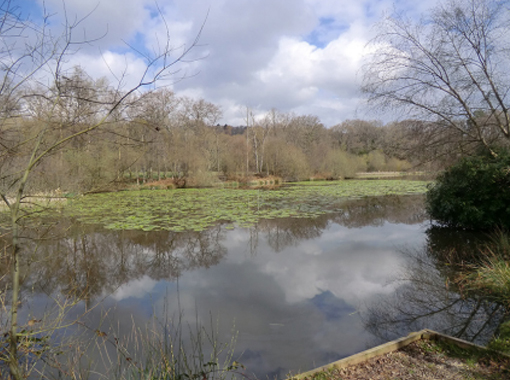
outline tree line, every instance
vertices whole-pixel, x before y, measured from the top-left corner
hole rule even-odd
[[[244,126],[220,126],[221,108],[205,100],[182,97],[159,85],[163,79],[175,79],[179,66],[192,60],[202,30],[197,30],[195,39],[180,48],[173,47],[168,39],[142,55],[146,69],[128,90],[122,89],[126,74],[120,73],[115,84],[92,77],[80,67],[67,69],[67,61],[83,46],[93,46],[96,39],[80,32],[82,19],[66,20],[61,34],[51,31],[50,15],[42,16],[42,24],[23,17],[14,1],[2,0],[0,4],[0,197],[8,212],[8,220],[0,226],[5,243],[2,248],[1,262],[10,268],[9,301],[2,301],[7,311],[5,341],[2,345],[3,360],[8,363],[11,378],[22,379],[26,371],[20,366],[26,353],[23,344],[38,336],[21,334],[18,324],[18,307],[20,299],[20,252],[32,240],[21,232],[33,209],[21,207],[28,195],[55,190],[66,192],[110,189],[117,184],[148,182],[170,178],[178,186],[201,186],[210,184],[219,178],[232,179],[271,175],[287,179],[326,178],[347,178],[362,170],[434,170],[448,167],[463,157],[484,149],[483,159],[460,163],[472,173],[490,173],[489,164],[498,175],[490,176],[492,184],[467,181],[466,191],[457,191],[457,181],[447,181],[453,185],[452,197],[465,209],[464,193],[473,195],[472,189],[486,188],[486,197],[476,196],[472,209],[486,209],[508,223],[509,156],[505,150],[510,142],[510,113],[508,102],[510,91],[507,39],[510,26],[509,0],[444,0],[418,21],[398,15],[388,17],[382,24],[363,72],[363,87],[369,102],[379,110],[399,112],[402,121],[385,124],[378,121],[348,120],[327,129],[314,115],[296,115],[272,110],[260,116],[247,108]],[[446,197],[438,196],[439,206],[451,211]],[[504,288],[499,302],[509,304]],[[489,293],[496,294],[489,283]],[[444,178],[457,178],[449,173]]]
[[[348,178],[365,171],[396,171],[437,169],[456,156],[455,141],[443,133],[433,139],[434,124],[410,120],[385,124],[379,121],[347,120],[327,129],[317,116],[285,113],[273,109],[261,116],[255,116],[252,110],[246,107],[245,126],[219,125],[223,113],[219,106],[207,101],[178,95],[166,88],[131,93],[113,113],[111,106],[123,95],[104,78],[94,79],[78,66],[61,74],[55,84],[49,88],[22,86],[2,102],[0,133],[2,148],[0,163],[2,193],[7,194],[14,177],[24,169],[33,150],[33,142],[44,130],[44,136],[39,143],[42,151],[49,148],[48,155],[31,170],[30,192],[59,190],[65,192],[107,189],[119,184],[151,182],[170,178],[179,186],[207,186],[220,179],[237,180],[253,176],[277,176],[289,181],[313,178]],[[427,162],[433,148],[435,157],[443,157],[438,163]],[[88,129],[89,133],[82,133],[55,146],[56,142]],[[92,128],[100,122],[102,128]],[[100,121],[109,113],[107,121]]]

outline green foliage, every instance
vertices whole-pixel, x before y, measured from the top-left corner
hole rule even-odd
[[[510,354],[510,322],[508,320],[501,324],[498,330],[498,333],[489,343],[487,348],[508,354]]]
[[[487,259],[485,263],[473,272],[464,277],[464,286],[466,290],[477,291],[482,291],[489,298],[498,303],[508,306],[510,299],[510,263],[502,258],[499,258],[493,255],[491,258]],[[490,255],[490,252],[484,252],[485,255]]]
[[[448,169],[438,177],[436,182],[429,190],[427,194],[427,210],[431,218],[447,226],[474,229],[489,229],[499,226],[505,228],[510,228],[510,152],[501,150],[496,158],[487,154],[465,158]]]

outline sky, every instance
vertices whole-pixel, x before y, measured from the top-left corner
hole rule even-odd
[[[23,13],[36,22],[41,22],[44,11],[51,16],[48,20],[57,36],[64,22],[72,23],[81,20],[75,29],[75,36],[93,40],[92,44],[82,45],[68,59],[67,65],[81,65],[93,78],[106,77],[113,83],[123,77],[122,84],[126,89],[137,83],[147,65],[140,53],[156,52],[168,39],[176,57],[185,49],[193,46],[193,42],[199,34],[199,41],[182,61],[171,68],[175,72],[171,79],[157,85],[170,87],[176,94],[205,100],[220,106],[223,112],[222,124],[244,125],[247,106],[258,116],[272,110],[300,115],[317,115],[327,128],[348,119],[388,119],[385,115],[368,113],[360,89],[362,63],[368,49],[367,44],[374,36],[376,24],[392,12],[406,12],[412,17],[418,17],[437,1],[418,2],[405,0],[158,0],[14,0]]]

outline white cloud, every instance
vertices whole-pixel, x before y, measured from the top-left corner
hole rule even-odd
[[[248,106],[260,110],[267,110],[274,107],[285,112],[291,111],[318,114],[329,125],[339,122],[346,117],[354,117],[359,96],[357,74],[368,34],[362,22],[356,21],[342,29],[326,30],[328,43],[320,48],[306,40],[316,27],[321,27],[320,17],[337,17],[345,7],[337,5],[333,14],[324,7],[317,10],[313,2],[295,2],[292,12],[285,13],[286,17],[278,23],[267,22],[260,27],[260,17],[264,17],[264,7],[251,6],[249,19],[242,15],[236,15],[234,22],[227,16],[229,12],[215,14],[211,10],[211,18],[216,17],[210,25],[206,25],[204,39],[208,41],[209,57],[201,63],[201,74],[193,80],[179,84],[183,87],[192,86],[201,87],[204,95],[211,101],[226,105],[225,116],[237,114],[239,109]],[[349,6],[352,16],[363,11],[363,6]],[[208,35],[208,28],[212,28],[212,34]],[[224,0],[222,7],[230,3]],[[238,123],[243,119],[235,118]],[[219,19],[221,25],[216,28]]]
[[[147,276],[145,276],[140,279],[133,280],[123,285],[113,293],[112,297],[117,301],[120,301],[132,297],[139,298],[146,297],[148,293],[150,293],[156,285],[158,281],[154,280]]]
[[[112,76],[105,67],[104,58],[118,71],[127,66],[132,81],[143,68],[143,61],[136,56],[136,51],[129,52],[125,42],[140,51],[151,53],[164,46],[168,36],[176,55],[191,44],[203,26],[203,30],[199,43],[187,58],[186,64],[174,67],[177,79],[184,75],[188,78],[175,84],[174,89],[179,93],[203,98],[223,107],[224,121],[235,125],[244,123],[240,112],[246,105],[262,113],[274,107],[284,112],[317,114],[326,125],[333,125],[347,118],[364,117],[360,110],[359,71],[365,46],[374,32],[373,25],[380,20],[384,13],[389,14],[395,9],[409,11],[416,17],[436,2],[417,3],[406,0],[361,1],[339,0],[258,0],[163,0],[156,5],[152,0],[116,0],[89,2],[78,0],[65,0],[65,10],[69,21],[87,16],[76,30],[76,37],[93,38],[107,34],[92,46],[83,45],[71,62],[78,62],[93,75]],[[57,13],[52,18],[54,27],[58,28],[64,18],[64,13],[61,0],[45,0],[49,13]],[[43,0],[30,0],[41,5]]]
[[[120,83],[123,89],[128,89],[137,86],[144,74],[146,65],[143,59],[132,54],[123,54],[107,51],[100,55],[95,55],[84,52],[80,52],[70,57],[69,61],[66,63],[66,67],[72,67],[78,65],[85,69],[88,74],[94,78],[104,77],[108,79],[110,84],[116,86]]]
[[[142,31],[142,27],[150,14],[149,6],[155,4],[149,0],[110,0],[106,1],[60,0],[37,0],[41,8],[45,5],[47,13],[51,15],[49,20],[54,26],[66,22],[71,25],[78,22],[75,35],[76,38],[91,39],[102,37],[101,39],[93,44],[96,46],[111,47],[113,46],[118,47],[123,45],[123,40],[129,40],[134,36],[136,32]]]

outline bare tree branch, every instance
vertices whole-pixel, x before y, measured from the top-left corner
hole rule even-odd
[[[404,114],[408,117],[438,123],[445,128],[457,130],[471,140],[476,141],[494,154],[492,148],[494,132],[498,132],[500,140],[510,141],[510,120],[508,98],[510,83],[506,36],[510,30],[510,18],[508,12],[508,1],[484,0],[447,0],[436,7],[428,17],[417,22],[408,20],[400,15],[389,17],[381,26],[381,32],[369,45],[372,51],[364,69],[363,91],[367,94],[369,103],[376,107]]]

